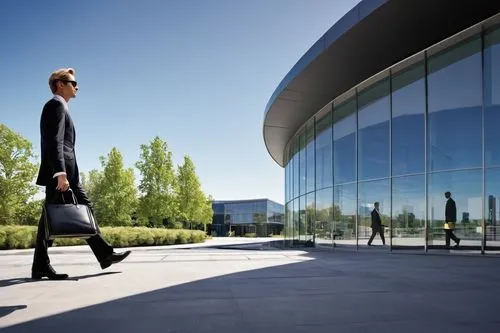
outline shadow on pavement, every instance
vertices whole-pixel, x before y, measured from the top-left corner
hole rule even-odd
[[[121,332],[205,332],[230,333],[271,332],[276,333],[387,332],[440,332],[464,333],[469,332],[500,332],[500,319],[497,312],[500,307],[500,267],[497,260],[478,257],[440,256],[417,256],[338,252],[309,252],[310,260],[224,275],[165,288],[86,307],[4,328],[1,333],[48,332]]]
[[[27,305],[17,305],[15,306],[0,306],[0,318],[8,315],[13,312],[17,310],[26,309],[27,307]]]
[[[49,280],[45,278],[40,280],[36,280],[31,278],[14,278],[10,279],[0,280],[0,288],[9,286],[14,285],[26,283],[37,283],[46,281],[50,281]],[[103,272],[95,274],[84,275],[78,276],[70,276],[68,279],[59,281],[58,282],[74,281],[78,281],[78,280],[97,277],[106,275],[122,273],[120,272],[115,271],[112,271],[108,272]]]

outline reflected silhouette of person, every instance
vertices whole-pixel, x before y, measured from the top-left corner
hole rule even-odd
[[[450,247],[450,238],[456,243],[455,247],[459,247],[460,239],[455,236],[453,232],[455,228],[456,219],[457,213],[456,205],[455,201],[451,197],[451,192],[448,191],[444,193],[447,200],[445,208],[445,222],[444,226],[446,247]]]
[[[368,246],[371,246],[371,243],[378,232],[380,236],[383,244],[385,246],[384,227],[381,221],[381,216],[379,210],[379,202],[375,202],[374,204],[374,208],[371,213],[371,222],[372,234],[368,242]]]

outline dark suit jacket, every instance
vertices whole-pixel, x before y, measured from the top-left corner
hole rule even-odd
[[[377,209],[373,209],[371,213],[371,228],[377,229],[381,228],[382,225],[380,216],[376,210]]]
[[[449,198],[446,203],[445,212],[445,221],[448,222],[456,222],[457,218],[456,217],[457,214],[455,201],[451,198]]]
[[[73,122],[69,114],[65,109],[61,101],[54,98],[46,103],[43,109],[40,122],[41,144],[41,163],[36,183],[39,185],[46,186],[54,183],[53,177],[56,172],[66,172],[68,180],[71,184],[79,184],[79,173],[74,149],[76,136]]]

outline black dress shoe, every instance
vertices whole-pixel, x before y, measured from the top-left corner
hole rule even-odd
[[[48,266],[41,269],[36,268],[32,269],[32,279],[40,280],[44,277],[46,277],[51,280],[63,280],[68,278],[68,274],[59,274],[55,272],[55,271],[49,263]]]
[[[126,251],[122,253],[116,253],[114,252],[102,261],[100,263],[101,268],[104,269],[112,265],[113,264],[121,262],[124,259],[132,252],[130,251]]]

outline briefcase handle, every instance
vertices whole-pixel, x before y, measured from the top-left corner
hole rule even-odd
[[[65,192],[63,192],[57,191],[55,195],[54,196],[53,201],[54,203],[56,198],[59,193],[62,199],[63,204],[66,204],[65,196]],[[72,202],[71,203],[75,205],[78,205],[78,202],[74,193],[71,188],[66,191],[69,192],[70,192],[72,197]]]

